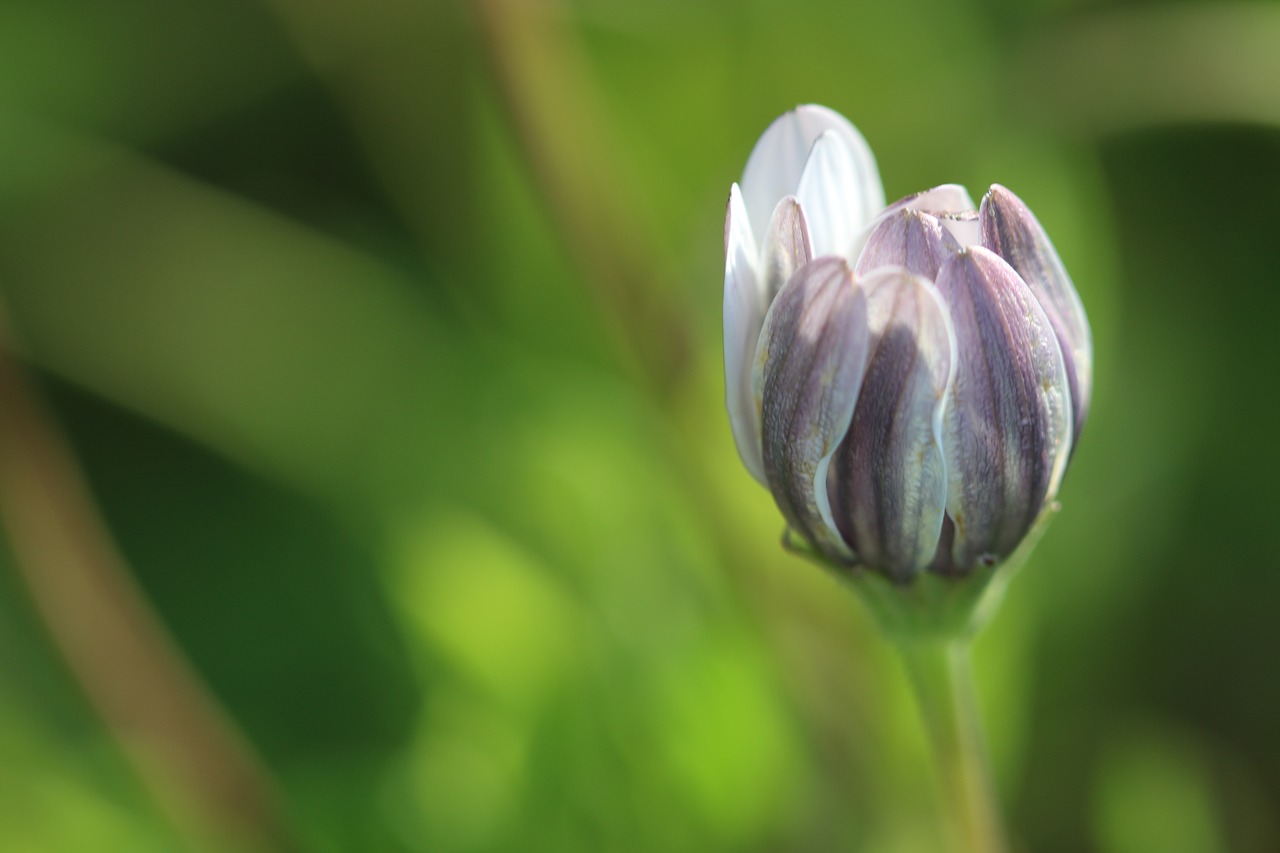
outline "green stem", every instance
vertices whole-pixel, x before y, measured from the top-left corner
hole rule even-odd
[[[929,737],[940,777],[943,811],[951,849],[958,853],[1003,853],[1007,850],[985,749],[973,681],[967,640],[930,638],[917,640],[901,639],[897,644],[914,690]]]
[[[929,736],[941,782],[944,813],[950,849],[956,853],[1004,853],[1007,849],[984,745],[969,656],[970,642],[998,607],[1010,579],[1024,563],[1058,509],[1057,503],[1048,505],[1016,551],[999,566],[976,568],[963,577],[950,577],[926,571],[906,583],[894,582],[874,571],[833,564],[807,544],[786,533],[782,544],[792,551],[837,572],[866,604],[882,633],[901,653]]]

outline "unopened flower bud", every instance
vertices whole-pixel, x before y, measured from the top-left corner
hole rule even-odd
[[[726,397],[734,436],[747,469],[770,489],[790,528],[830,562],[869,568],[903,584],[927,570],[958,577],[1001,562],[1014,551],[1055,496],[1090,403],[1092,355],[1089,327],[1079,298],[1044,230],[1023,203],[1002,186],[992,186],[978,209],[962,187],[946,184],[886,206],[871,151],[851,124],[824,107],[801,107],[777,120],[756,145],[743,178],[731,191],[726,227],[725,324]]]

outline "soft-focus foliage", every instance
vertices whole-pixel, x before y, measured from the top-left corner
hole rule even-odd
[[[780,548],[777,509],[739,463],[723,410],[720,315],[724,196],[762,126],[798,102],[826,103],[853,119],[875,149],[889,198],[946,181],[1014,186],[1049,231],[1089,310],[1096,354],[1094,408],[1061,497],[1064,509],[975,651],[1002,794],[1019,846],[1032,851],[1269,850],[1280,848],[1280,735],[1277,731],[1275,499],[1273,200],[1280,195],[1280,98],[1274,90],[1280,9],[1269,4],[1140,5],[1068,0],[898,3],[444,0],[365,3],[4,0],[0,19],[0,295],[125,556],[168,628],[273,774],[307,851],[925,851],[934,849],[922,738],[898,670],[847,590]],[[0,571],[0,850],[171,850],[184,845],[58,658],[6,548]]]

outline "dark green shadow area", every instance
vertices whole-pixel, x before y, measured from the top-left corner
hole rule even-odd
[[[307,822],[323,824],[330,843],[342,838],[354,850],[362,843],[389,843],[368,823],[378,809],[370,807],[382,765],[406,743],[422,699],[405,644],[392,617],[369,544],[312,503],[275,486],[169,432],[60,382],[46,382],[47,393],[81,460],[104,515],[132,568],[184,652],[285,784],[294,808],[306,814]]]
[[[1132,526],[1114,517],[1129,556],[1111,557],[1098,575],[1106,590],[1093,614],[1066,620],[1045,607],[1046,617],[1061,622],[1040,647],[1023,784],[1018,792],[1015,824],[1026,832],[1027,850],[1064,852],[1092,849],[1088,819],[1098,806],[1099,788],[1132,806],[1142,774],[1117,772],[1114,753],[1125,754],[1147,734],[1170,738],[1161,748],[1176,754],[1183,738],[1193,756],[1197,784],[1210,791],[1229,850],[1267,850],[1269,829],[1257,820],[1259,803],[1280,801],[1280,745],[1273,726],[1280,693],[1274,660],[1274,604],[1280,597],[1275,538],[1277,456],[1272,448],[1278,407],[1270,377],[1277,363],[1275,321],[1280,305],[1275,263],[1275,200],[1280,197],[1280,132],[1245,125],[1156,128],[1107,139],[1099,148],[1116,216],[1121,257],[1122,331],[1107,358],[1118,370],[1116,402],[1108,407],[1106,435],[1085,436],[1107,473],[1076,499],[1103,503],[1136,489],[1129,517],[1149,519]],[[1141,482],[1134,461],[1154,453],[1166,456]],[[1145,819],[1136,812],[1123,819],[1132,829]]]

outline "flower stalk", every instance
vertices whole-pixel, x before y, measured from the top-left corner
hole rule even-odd
[[[955,853],[1003,853],[1007,850],[998,803],[988,761],[972,674],[969,640],[927,637],[922,639],[901,639],[896,645],[909,677],[929,739],[940,786],[942,816],[950,848]]]

